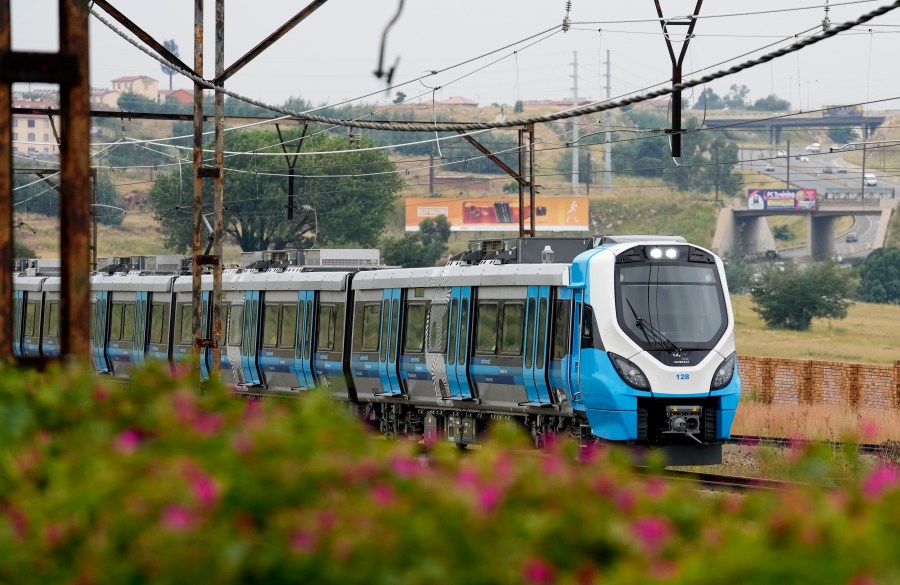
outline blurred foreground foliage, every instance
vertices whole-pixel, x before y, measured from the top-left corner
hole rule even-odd
[[[793,453],[790,472],[810,486],[786,492],[743,495],[698,492],[695,486],[670,484],[632,472],[625,453],[606,449],[577,454],[575,446],[561,441],[540,454],[527,450],[524,438],[511,427],[498,427],[483,448],[460,454],[444,443],[433,446],[427,459],[416,442],[373,439],[344,406],[315,393],[300,400],[243,401],[217,385],[198,392],[190,376],[146,369],[128,386],[100,380],[84,369],[68,367],[43,373],[4,370],[0,398],[0,582],[53,584],[286,583],[386,584],[449,583],[761,583],[897,583],[900,576],[900,477],[894,467],[853,465],[836,465],[816,451]]]

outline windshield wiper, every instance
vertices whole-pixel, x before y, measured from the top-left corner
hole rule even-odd
[[[648,321],[638,315],[631,303],[629,299],[625,299],[636,321],[636,325],[642,332],[648,343],[654,343],[662,345],[668,351],[677,356],[683,351],[678,347],[660,331]]]

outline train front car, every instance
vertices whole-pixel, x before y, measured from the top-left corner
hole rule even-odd
[[[604,237],[598,247],[578,256],[572,264],[572,288],[583,287],[580,382],[584,411],[595,437],[663,449],[669,465],[715,464],[721,462],[721,444],[729,435],[740,393],[734,338],[734,321],[722,261],[712,253],[676,237],[634,237]]]

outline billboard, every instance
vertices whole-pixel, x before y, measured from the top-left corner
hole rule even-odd
[[[405,231],[418,231],[421,220],[445,215],[451,224],[451,231],[457,232],[470,231],[511,231],[518,232],[520,211],[517,197],[490,197],[471,199],[407,198]],[[535,225],[537,230],[561,232],[566,231],[588,231],[588,198],[584,196],[569,196],[567,197],[537,197],[535,201]],[[526,200],[523,218],[526,229],[530,226],[531,209]]]
[[[748,209],[753,210],[788,211],[815,211],[817,207],[817,192],[813,189],[748,189]]]

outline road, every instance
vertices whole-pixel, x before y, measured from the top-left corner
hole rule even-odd
[[[821,193],[828,188],[860,188],[862,183],[862,169],[853,165],[848,165],[844,160],[841,153],[824,153],[816,154],[792,149],[792,158],[778,157],[768,160],[757,160],[762,158],[771,156],[771,152],[748,149],[741,151],[741,159],[752,161],[743,163],[744,167],[757,171],[769,177],[750,187],[763,188],[787,188],[788,168],[789,166],[791,188],[815,189]],[[850,230],[857,233],[859,244],[874,242],[878,227],[879,220],[876,216],[860,215],[854,217],[854,227]],[[845,234],[835,234],[835,253],[850,256],[865,257],[868,251],[848,255]],[[781,255],[787,257],[806,255],[804,248],[784,250]],[[885,180],[879,176],[878,187],[892,187],[900,191],[900,184]],[[795,157],[808,157],[809,161],[800,161]],[[878,174],[878,170],[867,168],[867,172]],[[829,173],[823,172],[827,167],[835,172]],[[765,170],[766,166],[772,164],[773,170]]]

